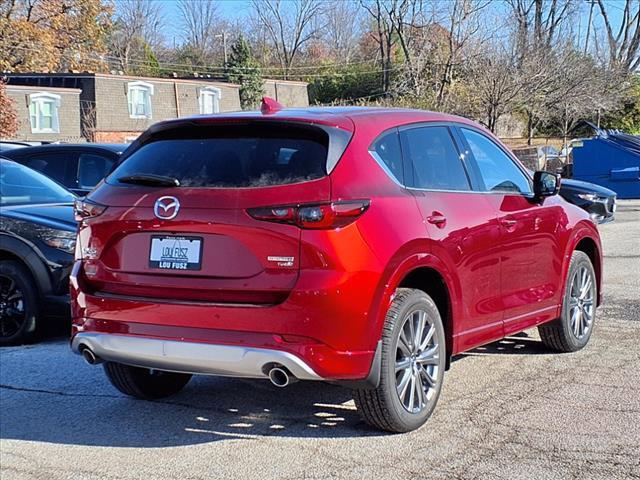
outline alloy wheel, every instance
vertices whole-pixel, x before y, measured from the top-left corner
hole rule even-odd
[[[569,313],[570,327],[573,334],[577,339],[582,339],[588,334],[592,326],[594,315],[594,310],[595,284],[591,272],[584,265],[576,270],[572,279],[571,284],[569,307]]]
[[[13,278],[4,275],[0,275],[0,336],[6,338],[13,336],[20,330],[26,320],[26,313],[24,297],[22,292]]]
[[[439,364],[441,351],[435,324],[424,310],[414,310],[406,316],[400,329],[396,349],[395,373],[396,377],[396,389],[398,397],[404,408],[411,413],[419,413],[433,400],[437,390],[441,375]]]

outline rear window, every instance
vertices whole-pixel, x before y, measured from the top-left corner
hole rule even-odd
[[[119,178],[135,175],[158,175],[177,179],[182,187],[210,187],[233,188],[269,186],[303,182],[326,176],[328,136],[322,129],[290,125],[251,125],[234,126],[180,127],[159,134],[128,157],[108,176],[107,183],[117,184]]]

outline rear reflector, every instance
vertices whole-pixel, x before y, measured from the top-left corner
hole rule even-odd
[[[253,208],[246,210],[250,216],[258,220],[295,225],[304,229],[331,229],[343,227],[353,222],[366,211],[370,204],[369,200],[350,201],[292,206],[280,206]]]

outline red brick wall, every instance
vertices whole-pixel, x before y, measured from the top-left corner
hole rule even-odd
[[[94,141],[98,143],[128,143],[138,137],[142,132],[140,131],[125,131],[111,132],[99,131],[95,133],[95,137]]]

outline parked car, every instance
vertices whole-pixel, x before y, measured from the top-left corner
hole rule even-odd
[[[86,195],[110,170],[121,154],[126,148],[127,144],[88,144],[55,144],[11,150],[4,153],[6,157],[42,173],[56,181],[71,191],[79,195]]]
[[[562,178],[559,193],[564,199],[588,212],[592,220],[598,223],[606,223],[614,220],[616,208],[616,192],[592,183],[568,178]],[[528,170],[529,174],[533,175],[532,171]]]
[[[0,143],[0,154],[14,149],[50,143],[51,142],[29,141],[18,141],[2,140]]]
[[[298,379],[337,382],[353,389],[355,404],[366,422],[385,431],[404,432],[420,427],[434,410],[452,356],[537,325],[543,344],[557,351],[577,351],[586,345],[592,333],[601,282],[601,246],[598,230],[586,212],[558,197],[559,176],[543,171],[531,176],[503,144],[484,128],[464,118],[422,111],[373,108],[329,108],[286,110],[267,98],[260,113],[221,114],[160,122],[146,131],[132,145],[113,172],[75,208],[80,221],[76,262],[71,276],[72,314],[72,349],[92,364],[103,362],[107,378],[121,392],[139,398],[160,398],[179,392],[195,373],[268,379],[280,388]]]
[[[43,314],[69,313],[69,273],[71,269],[75,244],[76,222],[73,215],[73,202],[76,197],[57,183],[37,172],[0,156],[0,345],[23,343],[34,339]]]
[[[598,223],[606,223],[614,220],[616,209],[616,192],[596,184],[573,179],[562,178],[559,194],[567,201],[576,205],[588,212],[592,219]]]

